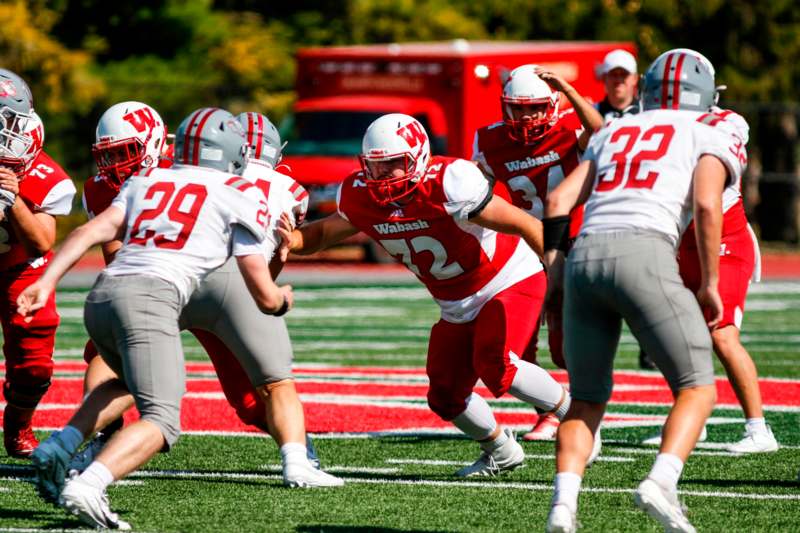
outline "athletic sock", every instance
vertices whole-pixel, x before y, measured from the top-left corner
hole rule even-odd
[[[480,446],[482,450],[488,453],[492,453],[502,447],[508,442],[509,438],[505,431],[501,430],[496,438],[491,440],[485,441],[480,442]]]
[[[676,491],[678,481],[681,475],[684,464],[682,460],[677,456],[669,453],[659,453],[648,476],[651,479],[656,482],[664,488],[670,491]]]
[[[309,463],[307,455],[307,449],[305,445],[301,443],[290,442],[281,446],[280,450],[282,461],[284,465],[290,464]]]
[[[70,455],[74,455],[84,440],[84,436],[75,426],[67,425],[59,434],[59,438],[64,448]]]
[[[562,504],[567,506],[573,513],[577,512],[578,497],[582,480],[581,476],[575,473],[569,472],[556,473],[554,484],[554,491],[551,503],[551,506]]]
[[[113,476],[109,469],[103,464],[95,460],[87,468],[79,477],[81,481],[101,491],[105,491],[106,489],[114,480]]]
[[[767,427],[766,423],[765,418],[761,417],[762,418],[750,418],[746,419],[745,428],[748,433],[767,433]]]
[[[571,396],[565,388],[563,391],[563,400],[561,404],[554,412],[558,419],[562,420],[567,413],[571,405]]]
[[[496,428],[497,424],[494,416],[488,403],[481,397],[473,392],[466,400],[466,409],[451,421],[457,428],[476,441],[483,441],[489,438]]]
[[[519,359],[512,359],[512,363],[516,366],[517,370],[508,392],[513,396],[525,402],[548,411],[553,411],[562,398],[564,389],[559,383],[555,381],[549,373],[541,367]]]

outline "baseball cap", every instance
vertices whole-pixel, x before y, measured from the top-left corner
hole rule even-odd
[[[603,62],[598,69],[598,75],[601,76],[606,74],[616,68],[621,68],[630,73],[637,73],[637,65],[635,57],[627,51],[621,49],[617,49],[610,52],[606,55]]]

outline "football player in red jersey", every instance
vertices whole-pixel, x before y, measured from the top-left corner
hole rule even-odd
[[[313,253],[362,230],[418,277],[441,308],[441,319],[431,329],[426,370],[429,378],[428,405],[437,415],[453,424],[480,444],[482,453],[477,461],[456,473],[460,476],[491,475],[518,467],[524,460],[524,453],[511,431],[498,427],[488,403],[472,390],[480,378],[496,398],[508,393],[537,407],[563,415],[570,403],[569,395],[545,370],[520,358],[536,328],[546,286],[544,272],[536,254],[542,251],[542,223],[494,194],[490,182],[471,161],[437,156],[431,158],[427,133],[415,118],[401,114],[388,114],[379,118],[368,127],[362,142],[362,171],[351,174],[340,186],[337,213],[293,232],[288,222],[283,226],[284,252]]]
[[[272,435],[286,457],[285,446],[299,450],[302,456],[297,469],[293,463],[284,477],[288,486],[337,486],[341,481],[320,471],[312,441],[306,436],[302,405],[297,394],[291,372],[291,346],[283,319],[250,312],[251,299],[240,278],[235,273],[235,264],[222,267],[206,278],[183,310],[180,323],[181,329],[189,329],[202,345],[214,365],[227,400],[242,421]],[[148,105],[138,102],[123,102],[110,107],[100,119],[97,130],[97,141],[92,150],[100,173],[87,182],[84,189],[84,205],[90,217],[99,214],[111,204],[125,179],[143,167],[172,166],[166,157],[166,127],[157,112]],[[307,207],[307,192],[291,178],[271,170],[280,160],[281,142],[277,131],[264,115],[249,113],[238,119],[245,131],[254,159],[249,160],[243,176],[268,192],[268,202],[272,211],[291,210],[297,220],[303,220]],[[84,385],[87,392],[103,382],[116,376],[89,341],[83,356],[89,364]],[[70,469],[83,470],[123,422],[119,419],[102,430],[70,464]],[[110,263],[122,243],[117,240],[102,245],[106,262]],[[265,381],[268,394],[260,394],[253,382]],[[245,370],[244,366],[258,369],[258,376],[251,378]],[[274,274],[280,270],[274,260],[269,265]],[[226,314],[227,320],[209,320],[220,314]]]
[[[533,64],[526,64],[514,69],[505,83],[501,97],[501,105],[503,120],[476,130],[472,157],[486,175],[505,187],[512,203],[538,219],[542,218],[544,204],[548,191],[554,188],[578,165],[580,153],[585,149],[592,133],[602,127],[603,119],[599,112],[564,79]],[[558,367],[565,368],[560,313],[547,312],[549,345],[552,360]],[[523,436],[524,440],[554,439],[559,419],[552,413],[540,413],[534,428]],[[523,358],[535,363],[538,335],[537,329]],[[575,237],[580,226],[582,210],[578,209],[573,215],[570,235]],[[560,93],[564,94],[574,109],[559,114]]]
[[[36,407],[49,387],[53,369],[52,360],[56,331],[60,318],[56,309],[55,298],[51,296],[43,310],[28,322],[16,313],[16,298],[26,287],[39,279],[51,257],[56,235],[56,217],[70,212],[76,189],[63,169],[43,152],[44,127],[33,109],[31,93],[25,81],[12,72],[0,68],[0,183],[3,193],[0,202],[4,208],[0,225],[0,289],[3,295],[0,313],[3,331],[6,372],[3,393],[6,403],[3,417],[4,445],[9,457],[28,458],[38,444],[32,430],[31,421]]]

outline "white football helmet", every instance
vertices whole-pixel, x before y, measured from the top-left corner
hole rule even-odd
[[[501,98],[501,104],[504,123],[509,126],[510,132],[513,139],[528,144],[536,141],[545,135],[557,120],[560,95],[554,90],[534,72],[540,67],[533,64],[526,64],[513,69],[503,87]],[[544,106],[543,117],[536,119],[528,115],[516,120],[513,112],[514,106]]]
[[[428,136],[421,123],[409,115],[395,113],[382,116],[374,121],[367,129],[362,140],[362,153],[359,158],[366,178],[366,184],[373,199],[381,206],[399,200],[408,196],[415,190],[424,174],[431,159],[430,144]]]
[[[159,114],[152,107],[140,102],[128,101],[113,105],[100,117],[96,132],[96,141],[91,150],[100,174],[119,184],[141,168],[157,166],[166,144],[167,129]]]

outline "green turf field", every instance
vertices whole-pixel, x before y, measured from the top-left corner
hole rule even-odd
[[[477,458],[477,447],[469,441],[447,435],[419,435],[348,438],[318,436],[316,442],[324,467],[349,481],[344,488],[328,490],[292,490],[281,487],[278,450],[269,438],[185,435],[171,454],[160,456],[141,471],[109,489],[112,508],[139,531],[297,531],[301,532],[400,531],[543,531],[549,504],[554,467],[552,443],[523,443],[529,458],[525,467],[493,480],[459,481],[451,473]],[[737,421],[709,426],[709,440],[689,461],[680,487],[692,521],[700,531],[800,531],[800,408],[795,398],[786,401],[795,407],[768,411],[767,417],[784,449],[770,455],[733,457],[717,444],[738,440],[742,427]],[[423,288],[407,285],[380,287],[362,285],[296,288],[297,306],[287,317],[298,363],[322,363],[332,365],[423,366],[428,330],[438,313]],[[586,474],[578,517],[585,531],[659,531],[654,522],[634,508],[631,492],[650,467],[656,449],[638,446],[639,439],[653,432],[653,427],[604,429],[604,457]],[[743,328],[744,340],[764,377],[800,379],[800,284],[766,283],[753,287]],[[80,523],[60,510],[43,504],[35,495],[26,462],[0,457],[0,531],[30,531],[81,528]],[[70,290],[59,293],[63,321],[57,343],[57,358],[80,360],[85,339],[81,316],[85,291]],[[624,334],[616,367],[636,369],[636,342]],[[666,414],[665,406],[613,405],[610,411],[620,414]],[[185,336],[187,360],[207,360],[193,338]],[[718,408],[713,417],[739,419],[740,411]],[[518,408],[520,404],[504,399],[491,403],[496,407]],[[541,343],[541,361],[548,360],[546,343]]]

